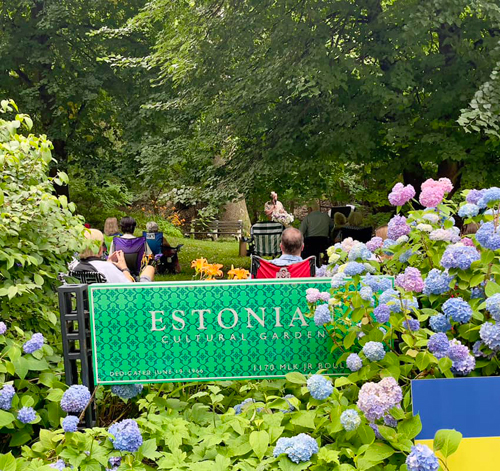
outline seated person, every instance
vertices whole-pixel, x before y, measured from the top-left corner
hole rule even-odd
[[[271,261],[274,265],[281,266],[288,266],[303,261],[301,254],[304,247],[304,243],[302,234],[298,229],[290,227],[285,229],[282,234],[280,246],[282,253],[280,257]]]
[[[72,272],[85,271],[97,271],[103,275],[108,283],[129,283],[135,281],[127,267],[123,252],[119,251],[111,253],[106,262],[101,257],[104,250],[104,236],[99,230],[91,229],[85,232],[86,239],[99,242],[101,246],[97,254],[90,248],[83,251],[80,255],[80,261],[70,268]],[[154,278],[155,269],[153,266],[147,265],[140,275],[140,282],[151,282]]]
[[[123,234],[119,230],[117,217],[110,217],[105,220],[104,229],[104,239],[107,247],[109,250],[112,243],[114,237],[120,236]]]
[[[124,239],[135,239],[134,233],[136,226],[136,222],[134,218],[127,216],[120,220],[120,227],[123,235],[119,236]],[[143,243],[145,244],[144,251],[145,255],[148,256],[152,253],[146,241]],[[111,255],[115,250],[114,239],[110,247],[109,252]]]
[[[154,255],[160,254],[162,251],[162,245],[169,245],[167,241],[163,237],[163,233],[159,231],[159,227],[157,223],[152,221],[146,223],[146,231],[143,232],[143,237],[145,237],[149,248]]]

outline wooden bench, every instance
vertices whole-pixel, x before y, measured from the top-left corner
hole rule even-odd
[[[243,220],[231,221],[221,221],[217,220],[206,223],[194,220],[189,225],[185,227],[184,236],[194,238],[198,235],[204,235],[216,241],[218,237],[230,236],[235,237],[239,242],[242,238],[243,234]]]

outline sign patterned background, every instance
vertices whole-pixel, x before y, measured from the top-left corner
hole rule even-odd
[[[294,370],[308,375],[324,368],[326,374],[341,374],[347,371],[334,366],[341,353],[332,349],[333,343],[323,328],[316,327],[312,318],[305,317],[308,312],[305,291],[314,286],[324,292],[331,287],[328,279],[312,278],[289,280],[268,280],[168,282],[122,285],[99,284],[89,285],[94,369],[97,384],[263,378],[268,377],[282,377]],[[226,307],[237,312],[238,322],[232,329],[224,329],[218,323],[218,313]],[[251,328],[248,327],[249,318],[246,308],[252,309],[260,318],[264,309],[265,326],[261,326],[255,319],[250,318]],[[220,319],[225,326],[231,326],[235,320],[234,315],[226,309]],[[181,328],[181,322],[173,320],[172,313],[178,310],[185,314],[175,313],[185,321],[184,330],[175,330],[173,326]],[[192,310],[209,309],[210,313],[204,313],[204,330],[200,330],[200,315]],[[152,311],[163,311],[156,314],[156,327],[163,331],[152,331]],[[298,307],[309,326],[304,326],[296,313]],[[276,311],[279,307],[281,327],[276,327]]]

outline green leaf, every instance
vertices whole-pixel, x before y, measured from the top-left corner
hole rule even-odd
[[[485,278],[484,274],[477,274],[473,276],[470,281],[470,287],[474,287],[479,285],[484,279]]]
[[[316,412],[312,410],[310,411],[300,411],[294,414],[294,417],[290,421],[292,424],[304,427],[305,428],[315,429],[315,423],[314,423],[316,416]]]
[[[269,445],[269,435],[266,431],[263,430],[259,431],[253,431],[250,435],[249,440],[250,446],[251,444],[253,450],[259,459],[261,460],[266,453],[267,449]]]
[[[339,456],[341,451],[329,449],[325,447],[321,447],[319,451],[317,456],[318,460],[321,460],[327,463],[332,463],[340,465]]]
[[[368,425],[363,425],[359,427],[358,426],[357,433],[363,443],[368,445],[373,443],[375,440],[375,434],[372,428]]]
[[[14,415],[12,413],[2,410],[0,410],[0,427],[3,427],[11,424],[15,419]]]
[[[61,400],[64,393],[65,392],[61,389],[51,389],[49,392],[48,396],[47,394],[47,400],[55,402],[59,402]]]
[[[140,453],[145,457],[153,460],[159,457],[161,455],[155,450],[157,449],[156,440],[155,438],[147,440],[140,446],[139,452]]]
[[[14,361],[12,362],[15,368],[16,373],[21,379],[25,378],[27,374],[29,369],[29,365],[28,361],[25,357],[21,357]]]
[[[440,451],[446,459],[451,455],[456,452],[460,444],[462,437],[461,433],[453,429],[443,429],[436,432],[433,443],[434,451]]]
[[[398,407],[393,407],[389,412],[393,418],[397,419],[395,420],[400,420],[404,418],[405,416],[405,414],[402,408]]]
[[[288,373],[286,376],[287,381],[288,381],[295,384],[306,384],[307,382],[307,378],[303,375],[301,373],[295,372],[291,372],[293,373]]]
[[[445,357],[438,360],[438,366],[441,372],[444,373],[450,370],[450,369],[452,365],[452,361],[447,357]]]
[[[2,455],[0,457],[0,469],[3,471],[16,471],[16,460],[13,455],[9,452],[8,454]]]
[[[398,431],[406,437],[404,438],[412,439],[418,435],[422,429],[422,423],[418,414],[402,422],[398,426]]]
[[[338,388],[339,388],[343,386],[353,384],[352,380],[351,382],[347,377],[340,377],[335,380],[335,387]]]
[[[370,447],[366,451],[364,457],[367,460],[373,462],[380,462],[393,455],[395,451],[391,446],[381,443],[377,442],[370,445]]]
[[[26,430],[22,430],[13,435],[9,443],[9,446],[14,447],[16,447],[22,445],[26,443],[31,439],[31,435]]]
[[[305,470],[309,467],[311,463],[310,461],[304,462],[297,464],[293,463],[286,455],[284,455],[280,457],[279,466],[280,470],[285,471],[300,471]]]
[[[494,295],[495,294],[500,293],[500,285],[499,285],[496,283],[491,281],[489,282],[488,282],[485,289],[485,293],[487,297],[490,297]]]

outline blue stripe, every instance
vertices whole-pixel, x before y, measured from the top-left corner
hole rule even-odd
[[[500,377],[474,377],[468,378],[418,380],[412,381],[413,414],[420,414],[423,427],[417,439],[432,439],[438,429],[457,429],[466,438],[481,437],[500,437]]]

